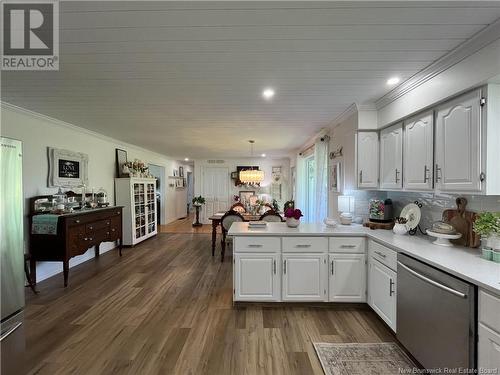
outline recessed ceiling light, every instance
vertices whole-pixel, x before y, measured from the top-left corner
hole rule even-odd
[[[189,158],[186,158],[183,160],[188,161],[189,161]]]
[[[396,77],[392,77],[388,79],[387,82],[388,85],[395,85],[399,83],[400,82],[400,78]]]
[[[260,155],[262,156],[260,157],[266,157],[266,154],[264,153]]]
[[[271,100],[274,97],[275,93],[274,89],[270,88],[265,88],[262,93],[262,97],[267,100]]]

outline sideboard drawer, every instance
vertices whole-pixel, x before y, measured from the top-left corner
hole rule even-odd
[[[283,252],[328,252],[328,238],[324,237],[285,237],[282,239],[283,245]]]
[[[361,237],[329,237],[329,251],[333,253],[366,253],[365,243],[365,239]]]
[[[278,237],[256,237],[252,236],[247,237],[242,236],[234,238],[234,246],[235,252],[279,252],[281,249],[281,239]]]

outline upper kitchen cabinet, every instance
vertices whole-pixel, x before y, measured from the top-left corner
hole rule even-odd
[[[379,143],[378,132],[358,132],[357,137],[357,164],[358,188],[378,188],[379,157]]]
[[[404,142],[403,155],[404,166],[403,185],[405,190],[415,190],[424,191],[433,189],[433,132],[433,112],[428,112],[406,120],[404,124]]]
[[[459,192],[482,192],[482,183],[486,177],[482,167],[482,147],[481,143],[482,135],[481,117],[482,99],[480,90],[476,90],[443,104],[437,108],[436,123],[435,164],[434,176],[436,190]]]
[[[397,124],[381,131],[380,134],[380,189],[402,189],[402,171],[403,149],[402,145],[403,141],[403,131],[402,124]]]

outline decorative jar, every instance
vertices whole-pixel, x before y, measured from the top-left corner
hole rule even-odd
[[[286,218],[286,225],[289,227],[294,228],[298,227],[300,223],[300,219],[296,219],[292,217],[288,217],[290,218]]]

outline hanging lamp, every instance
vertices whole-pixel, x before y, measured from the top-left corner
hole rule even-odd
[[[242,183],[255,185],[259,184],[263,181],[265,176],[264,171],[257,169],[250,168],[245,170],[240,171],[239,175],[239,179]],[[249,140],[250,146],[251,155],[253,158],[253,146],[255,142],[254,140]]]

